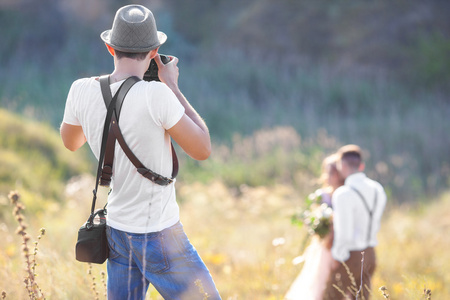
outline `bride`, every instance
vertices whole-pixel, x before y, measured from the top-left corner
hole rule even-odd
[[[330,232],[321,239],[318,235],[314,235],[310,244],[306,249],[302,257],[304,260],[304,265],[300,273],[290,287],[284,299],[289,300],[322,300],[323,294],[330,272],[333,260],[331,254],[331,248],[333,240],[332,225]],[[344,184],[344,181],[337,170],[336,165],[336,155],[330,155],[324,159],[322,166],[322,174],[321,178],[325,186],[315,193],[321,197],[321,201],[331,207],[331,198],[334,191],[340,186]]]

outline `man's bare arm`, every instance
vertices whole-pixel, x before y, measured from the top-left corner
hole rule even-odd
[[[86,142],[86,138],[83,131],[81,126],[77,126],[68,124],[63,122],[60,128],[60,133],[65,147],[71,151],[75,151],[81,147]]]
[[[171,136],[184,151],[193,158],[197,160],[204,160],[208,158],[211,153],[211,144],[209,132],[207,126],[203,120],[180,91],[178,85],[178,76],[179,74],[177,65],[178,61],[177,57],[172,57],[170,62],[165,65],[161,62],[159,55],[154,58],[158,65],[160,80],[168,86],[174,93],[179,101],[185,109],[185,113],[178,123],[168,130],[168,132]]]

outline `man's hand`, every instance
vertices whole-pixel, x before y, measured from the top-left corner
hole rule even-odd
[[[158,75],[160,80],[170,88],[185,109],[185,114],[178,123],[168,130],[168,132],[171,136],[184,151],[193,158],[197,160],[205,160],[211,155],[211,144],[209,131],[204,121],[186,99],[179,89],[178,84],[179,70],[177,66],[178,58],[169,55],[170,60],[167,64],[163,64],[159,55],[154,57],[158,67]]]
[[[159,54],[154,57],[155,62],[157,63],[158,69],[158,76],[161,82],[165,83],[174,93],[178,91],[178,84],[179,70],[177,66],[178,60],[179,59],[173,56],[169,56],[170,60],[167,64],[164,64],[161,60],[160,56]]]

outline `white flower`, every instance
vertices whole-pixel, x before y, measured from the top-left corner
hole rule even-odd
[[[281,237],[279,237],[274,239],[273,238],[272,245],[275,247],[285,244],[285,238]]]
[[[328,219],[331,218],[333,212],[331,208],[329,207],[327,207],[323,212],[323,217]]]
[[[316,193],[313,193],[309,194],[308,198],[309,200],[314,201],[315,200],[317,196]]]

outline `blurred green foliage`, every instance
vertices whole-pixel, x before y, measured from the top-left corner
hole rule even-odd
[[[3,109],[0,109],[0,193],[4,198],[12,190],[20,190],[24,201],[31,211],[45,209],[46,200],[60,201],[64,200],[65,181],[76,175],[91,171],[90,161],[85,148],[81,149],[78,153],[72,153],[64,147],[58,133],[48,125],[34,121],[27,120],[23,117],[15,115]]]
[[[448,137],[450,105],[448,98],[450,22],[448,16],[450,5],[441,1],[384,1],[356,2],[347,0],[302,2],[287,0],[275,2],[267,0],[237,1],[168,1],[161,3],[145,3],[155,12],[158,28],[168,34],[169,39],[159,52],[179,56],[180,88],[209,125],[215,148],[213,155],[207,162],[196,162],[186,159],[180,174],[182,181],[220,179],[230,186],[272,184],[288,182],[301,186],[319,174],[321,159],[342,144],[357,143],[371,154],[367,158],[367,172],[383,183],[400,202],[416,199],[448,187],[450,175],[449,141]],[[66,96],[71,83],[78,78],[111,72],[113,63],[98,35],[110,26],[115,10],[125,3],[118,1],[96,2],[87,8],[77,2],[62,4],[55,0],[42,0],[46,5],[18,1],[12,5],[0,5],[0,25],[5,43],[0,43],[0,106],[26,117],[43,121],[55,129],[61,123]],[[247,148],[235,152],[241,143],[258,149],[262,140],[278,134],[277,128],[291,128],[302,141],[297,147],[285,149],[283,137],[270,151],[243,156]],[[2,157],[10,164],[16,160],[14,147]],[[64,178],[77,172],[62,171],[72,167],[65,166],[58,177]],[[334,140],[331,146],[325,146],[320,140],[324,136]],[[50,149],[42,148],[35,153],[51,153]],[[227,149],[232,155],[226,155],[219,149]],[[45,193],[52,194],[50,185]]]
[[[440,33],[438,32],[430,35],[424,35],[419,39],[418,44],[414,51],[414,58],[416,69],[413,77],[416,83],[432,88],[436,88],[447,89],[450,82],[450,40]]]

